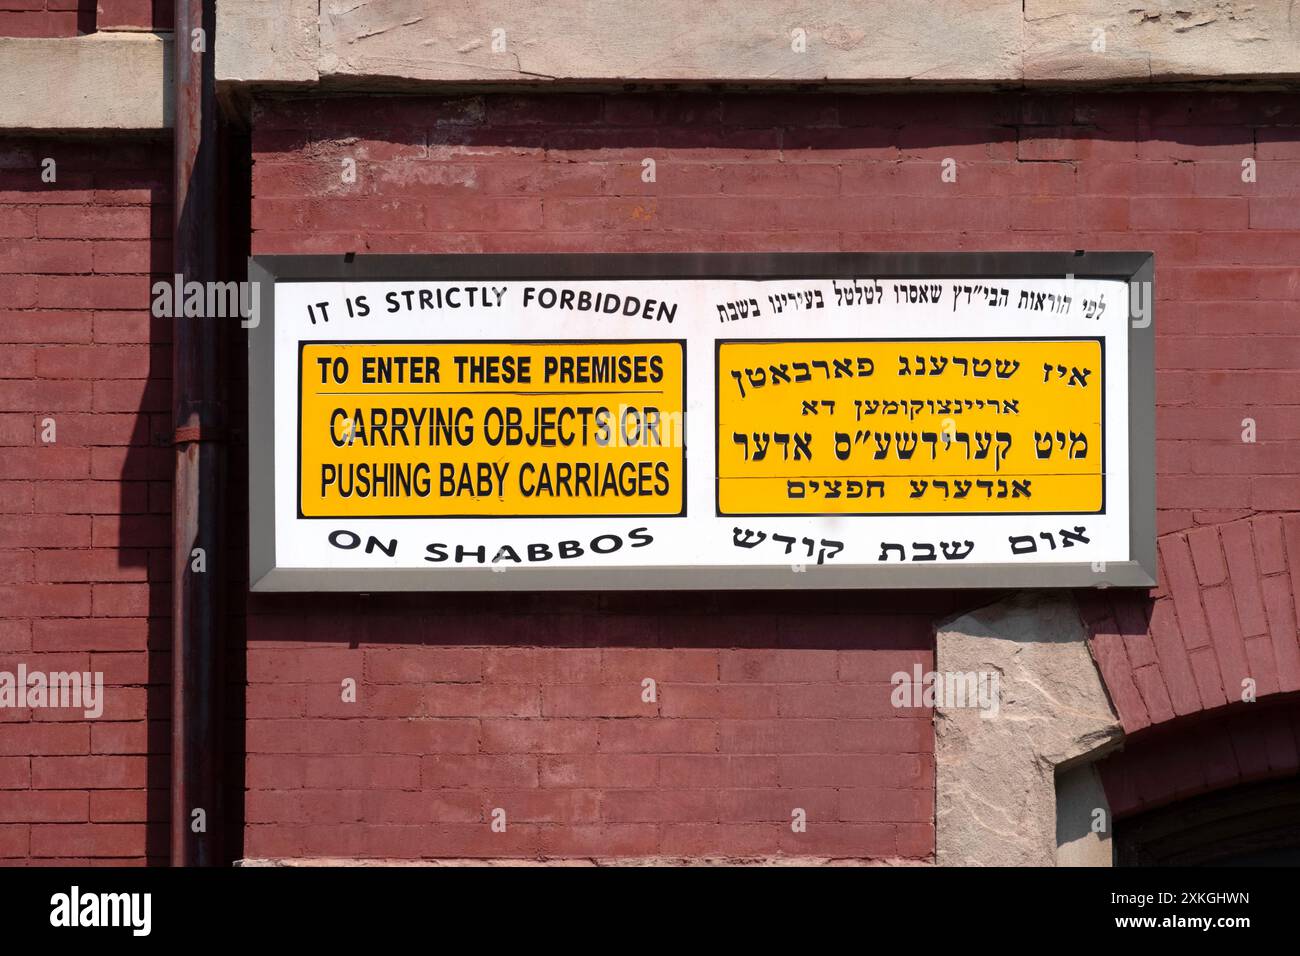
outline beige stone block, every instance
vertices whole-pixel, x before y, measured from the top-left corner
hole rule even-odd
[[[0,126],[2,130],[161,130],[172,126],[171,38],[143,32],[113,32],[61,38],[0,38]]]
[[[320,53],[320,29],[318,0],[217,0],[217,42],[214,67],[218,83],[256,82],[265,84],[314,83],[319,79],[317,64]]]
[[[832,0],[754,3],[750,0],[655,0],[651,3],[568,0],[527,3],[510,0],[321,0],[321,74],[467,82],[624,81],[723,81],[752,82],[826,80],[1008,81],[1020,76],[1021,0],[884,0]]]
[[[1256,0],[1137,0],[1131,3],[1115,3],[1110,0],[1025,0],[1025,80],[1030,81],[1072,82],[1137,80],[1170,81],[1185,79],[1283,79],[1300,75],[1300,18],[1290,2],[1260,2]]]
[[[941,700],[936,703],[936,862],[941,865],[1054,865],[1057,861],[1056,769],[1106,752],[1122,738],[1122,730],[1105,691],[1087,645],[1086,634],[1071,597],[1065,592],[1022,592],[997,603],[962,616],[937,628],[936,671],[941,675],[968,674],[997,675],[996,707],[982,709]]]

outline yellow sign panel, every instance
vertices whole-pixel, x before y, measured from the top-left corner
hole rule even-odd
[[[1101,339],[1016,339],[994,339],[725,341],[717,345],[717,505],[721,515],[878,514],[966,514],[1100,512],[1104,503],[1104,402]]]
[[[302,517],[377,517],[666,516],[684,512],[684,343],[679,341],[616,341],[335,342],[303,342],[300,353],[299,508]]]

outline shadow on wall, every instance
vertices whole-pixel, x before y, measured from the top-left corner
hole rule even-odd
[[[150,865],[165,865],[169,859],[172,644],[170,621],[171,579],[171,495],[173,464],[171,440],[171,330],[169,320],[154,318],[149,314],[149,367],[137,414],[137,424],[120,471],[121,509],[119,539],[119,566],[125,570],[143,564],[147,569],[147,674],[145,709],[147,725],[145,856]],[[172,194],[169,140],[136,147],[152,153],[149,163],[122,169],[108,168],[94,173],[96,190],[149,190],[150,225],[148,266],[150,287],[160,279],[170,279],[172,267]],[[102,147],[111,157],[112,143]],[[85,374],[94,378],[93,367]]]
[[[1300,776],[1300,694],[1293,693],[1251,703],[1238,703],[1180,718],[1128,737],[1122,749],[1096,764],[1117,822],[1208,793],[1269,780],[1294,779]]]
[[[217,399],[227,404],[226,433],[216,438],[226,442],[228,454],[220,500],[225,507],[224,526],[216,530],[215,546],[194,542],[204,550],[205,572],[221,574],[225,593],[218,596],[218,680],[225,696],[216,709],[223,724],[216,736],[222,752],[203,757],[212,761],[217,783],[217,807],[203,807],[217,860],[236,859],[243,833],[244,719],[245,596],[247,591],[247,467],[243,440],[246,403],[243,332],[239,317],[206,317],[199,320],[220,322],[221,340],[214,361],[221,393]],[[150,500],[152,515],[139,527],[132,526],[124,503],[123,542],[140,533],[162,550],[150,556],[150,615],[150,619],[151,681],[148,703],[151,729],[148,771],[150,794],[149,863],[167,863],[170,855],[171,725],[173,678],[171,615],[176,561],[193,562],[194,554],[178,556],[171,553],[176,455],[173,414],[173,317],[151,318],[152,366],[140,413],[154,422],[155,447],[128,457],[121,473],[125,499],[126,482],[147,470],[151,473]],[[223,126],[218,141],[217,207],[223,214],[209,226],[216,234],[218,282],[245,280],[248,249],[249,150],[246,137]],[[153,205],[150,284],[163,279],[174,297],[172,170],[169,160],[160,171],[164,182]]]
[[[255,103],[253,123],[258,165],[254,224],[258,251],[403,253],[543,251],[907,251],[928,248],[967,250],[1097,247],[1096,233],[1104,233],[1106,248],[1149,249],[1156,234],[1205,226],[1171,195],[1203,195],[1186,160],[1211,159],[1224,171],[1221,194],[1244,210],[1240,162],[1256,153],[1255,130],[1230,103],[1194,115],[1192,99],[1144,93],[1140,109],[1132,96],[1097,94],[1022,97],[1008,94],[734,94],[570,94],[439,97],[266,98]],[[348,159],[365,173],[355,184],[327,174]],[[644,157],[656,158],[655,182],[647,185]],[[941,180],[944,162],[952,163],[953,180]],[[1274,105],[1267,122],[1285,121]]]
[[[1294,865],[1300,854],[1300,694],[1288,694],[1267,701],[1234,704],[1209,713],[1190,716],[1133,736],[1123,749],[1096,764],[1115,814],[1116,865]]]

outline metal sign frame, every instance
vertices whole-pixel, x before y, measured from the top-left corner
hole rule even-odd
[[[259,300],[258,322],[248,329],[249,427],[249,578],[251,591],[394,591],[725,589],[1151,587],[1156,576],[1155,491],[1154,254],[1149,252],[1078,252],[703,254],[263,255],[249,259],[249,275]],[[1050,278],[1109,279],[1142,285],[1143,315],[1128,315],[1128,429],[1129,559],[1097,568],[1091,563],[1016,564],[1012,563],[851,566],[808,566],[804,574],[777,567],[716,566],[572,568],[531,566],[500,575],[488,567],[420,568],[294,568],[277,566],[274,447],[278,432],[274,414],[276,371],[274,357],[276,283],[330,281],[705,279],[851,279],[865,276],[881,279]]]

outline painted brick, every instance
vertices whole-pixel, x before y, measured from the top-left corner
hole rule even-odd
[[[1245,522],[1234,522],[1223,526],[1221,535],[1226,561],[1230,574],[1242,632],[1247,638],[1268,633],[1268,624],[1259,586],[1258,573],[1255,561],[1250,525]]]
[[[1187,541],[1190,548],[1198,580],[1201,585],[1206,587],[1221,583],[1226,579],[1227,571],[1220,546],[1218,530],[1214,528],[1202,528],[1188,534]]]
[[[758,857],[774,855],[781,851],[781,828],[771,824],[724,824],[676,823],[665,826],[659,842],[662,852],[671,856],[695,857],[746,856]]]
[[[1287,568],[1282,529],[1282,515],[1260,517],[1254,520],[1252,526],[1258,564],[1261,573],[1266,575],[1284,572]]]
[[[1293,475],[1279,476],[1255,478],[1252,482],[1250,503],[1254,509],[1264,511],[1294,511],[1300,503],[1300,476]]]
[[[1250,676],[1255,683],[1255,692],[1259,697],[1279,692],[1280,686],[1277,675],[1277,670],[1272,643],[1267,635],[1246,638],[1244,642],[1246,657],[1249,666]]]
[[[644,678],[649,677],[661,683],[689,682],[697,683],[717,680],[719,675],[719,651],[699,649],[606,648],[601,655],[601,680],[610,683],[631,683],[638,687]]]
[[[1200,590],[1187,539],[1181,536],[1169,535],[1160,540],[1159,551],[1164,563],[1177,614],[1177,621],[1184,643],[1189,650],[1201,647],[1209,643],[1210,637],[1200,599]]]
[[[835,651],[778,650],[767,651],[723,651],[721,659],[721,678],[725,681],[749,681],[765,683],[778,682],[816,682],[836,679],[838,671],[838,657]]]
[[[549,717],[636,717],[657,716],[659,711],[658,701],[644,701],[641,685],[623,681],[620,685],[561,685],[542,689],[542,715]]]
[[[1153,724],[1171,720],[1175,715],[1169,694],[1157,665],[1153,664],[1133,669],[1133,679],[1141,694],[1147,712]]]
[[[717,818],[724,822],[756,823],[761,822],[790,824],[794,809],[802,809],[810,820],[833,821],[847,818],[841,814],[839,792],[830,788],[753,788],[747,789],[725,790],[715,794],[707,792]],[[931,806],[927,819],[934,813]]]
[[[1168,600],[1161,600],[1156,603],[1150,623],[1152,638],[1156,648],[1161,674],[1175,712],[1180,715],[1191,713],[1200,709],[1199,695],[1186,655],[1186,649],[1180,641],[1173,603]]]
[[[1278,682],[1282,691],[1300,689],[1300,635],[1297,631],[1296,615],[1288,582],[1280,576],[1265,578],[1262,584],[1263,595],[1277,669]]]
[[[703,787],[719,789],[741,787],[778,786],[780,769],[776,758],[768,756],[720,755],[694,755],[664,756],[659,763],[660,785],[666,788],[682,788],[689,789]]]
[[[368,680],[377,683],[403,683],[421,681],[439,682],[478,681],[482,676],[482,654],[478,650],[451,648],[373,649],[365,652],[365,671]],[[289,652],[291,658],[294,652]]]
[[[660,715],[664,717],[723,718],[762,717],[778,717],[778,695],[775,687],[763,685],[707,685],[675,683],[659,688]]]
[[[365,753],[382,754],[473,753],[479,748],[479,728],[477,722],[470,720],[388,720],[382,721],[367,721],[356,729],[360,742],[359,750]],[[346,733],[343,729],[357,721],[329,721],[325,723],[342,725],[339,733]],[[303,752],[302,747],[288,752]]]
[[[86,792],[66,791],[0,791],[0,824],[19,823],[84,822],[89,819],[89,796]]]
[[[90,729],[86,724],[25,723],[6,726],[0,744],[0,755],[30,755],[39,757],[55,755],[84,755],[89,753]]]
[[[420,761],[420,785],[425,788],[436,788],[464,786],[466,781],[474,781],[476,786],[504,787],[538,787],[538,757],[525,755],[425,755]]]
[[[545,756],[540,760],[539,784],[544,787],[597,788],[608,793],[621,788],[642,788],[656,786],[659,782],[659,758],[647,755],[592,754]],[[662,758],[667,761],[686,758]],[[773,764],[773,780],[775,775]]]
[[[1242,637],[1230,588],[1221,586],[1205,590],[1202,596],[1226,695],[1230,701],[1241,700],[1242,681],[1251,676],[1251,667],[1246,657],[1244,641]]]
[[[42,824],[31,828],[31,852],[34,857],[64,857],[78,855],[97,857],[137,857],[143,853],[147,832],[147,824],[96,824],[64,825]]]
[[[1230,702],[1223,686],[1223,682],[1214,650],[1203,645],[1190,652],[1188,656],[1189,662],[1199,693],[1202,708],[1208,710]]]
[[[128,790],[118,791],[104,790],[90,791],[90,822],[149,822],[167,818],[169,793],[165,790]]]
[[[1124,638],[1117,633],[1118,627],[1112,623],[1102,623],[1095,626],[1091,642],[1092,653],[1126,732],[1133,732],[1150,725],[1151,721],[1141,692],[1134,681],[1129,659],[1124,647]]]
[[[146,758],[134,756],[69,756],[63,757],[41,756],[32,758],[32,785],[33,789],[52,790],[74,789],[79,790],[102,789],[143,788],[146,784]]]

